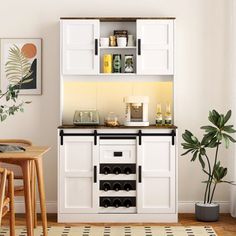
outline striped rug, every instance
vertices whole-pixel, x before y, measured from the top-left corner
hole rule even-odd
[[[211,226],[193,226],[189,227],[177,226],[168,227],[162,226],[80,226],[76,227],[72,226],[72,227],[69,226],[65,227],[56,226],[52,227],[48,227],[48,236],[217,236],[217,235]],[[27,236],[27,230],[23,227],[16,227],[16,236]],[[9,229],[5,227],[0,229],[0,236],[9,236]],[[38,227],[34,232],[35,236],[43,236],[41,227]]]

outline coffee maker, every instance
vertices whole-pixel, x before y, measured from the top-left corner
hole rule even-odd
[[[149,126],[148,115],[148,106],[149,98],[146,96],[128,96],[124,98],[125,108],[125,116],[124,125],[127,126]]]

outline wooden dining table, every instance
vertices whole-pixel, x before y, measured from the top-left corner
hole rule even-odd
[[[47,236],[47,217],[46,213],[45,194],[44,184],[43,171],[43,155],[49,151],[50,147],[42,146],[28,146],[30,147],[25,147],[25,151],[19,152],[8,152],[0,153],[0,161],[11,164],[19,165],[22,169],[24,186],[25,204],[26,212],[27,234],[29,236],[33,236],[34,234],[33,226],[32,203],[32,197],[30,181],[31,180],[30,175],[30,167],[33,161],[35,165],[38,183],[39,196],[43,228],[43,236]]]

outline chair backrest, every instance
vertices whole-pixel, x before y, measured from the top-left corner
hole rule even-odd
[[[32,142],[28,140],[20,139],[0,139],[0,144],[2,144],[17,145],[25,147],[32,146]],[[0,167],[5,168],[11,171],[13,171],[15,176],[22,176],[22,171],[20,167],[16,165],[4,163],[2,162],[0,162]]]
[[[6,186],[7,174],[7,170],[2,168],[0,168],[0,227],[1,225],[2,217],[4,205],[5,194]]]

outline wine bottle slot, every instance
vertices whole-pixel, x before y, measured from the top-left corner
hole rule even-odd
[[[123,189],[127,191],[133,190],[132,189],[132,185],[130,183],[126,183],[125,182],[124,187]]]
[[[128,175],[132,173],[132,171],[130,167],[125,167],[124,169],[124,173]]]
[[[117,191],[121,190],[122,186],[121,183],[117,182],[116,181],[113,185],[113,190]]]
[[[106,208],[110,206],[111,206],[111,199],[107,198],[105,198],[104,200],[103,198],[102,205],[103,206]]]
[[[120,207],[122,204],[121,199],[117,198],[113,200],[113,206],[116,208]]]
[[[128,199],[124,199],[123,203],[123,207],[124,206],[127,208],[132,207],[132,201],[131,200],[127,198]]]
[[[104,182],[103,185],[103,189],[104,191],[108,191],[111,190],[111,184],[108,182]]]
[[[115,166],[113,169],[113,173],[117,175],[121,173],[121,168],[119,166]]]
[[[108,166],[104,166],[102,170],[102,174],[103,172],[106,176],[107,175],[111,173],[111,168]]]

